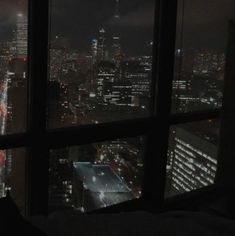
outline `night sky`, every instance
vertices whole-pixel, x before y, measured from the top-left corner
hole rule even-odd
[[[120,0],[120,8],[121,18],[119,23],[114,21],[115,5],[115,0],[54,0],[52,3],[52,26],[51,37],[53,38],[57,35],[65,37],[69,39],[73,47],[84,53],[89,52],[91,40],[97,37],[99,27],[105,27],[110,38],[114,31],[119,31],[122,37],[123,48],[126,53],[132,55],[144,53],[147,44],[152,38],[154,7],[154,0]],[[227,25],[228,19],[235,19],[235,0],[185,0],[184,31],[184,48],[199,48],[220,49],[224,50],[226,43]],[[23,0],[0,0],[0,41],[5,40],[10,37],[12,28],[14,24],[14,17],[16,13],[20,9],[24,8]],[[182,15],[181,8],[179,11],[179,21]],[[182,5],[182,0],[179,0],[179,9]]]
[[[92,39],[97,37],[99,28],[104,27],[107,32],[107,37],[111,38],[112,35],[115,31],[120,33],[122,39],[123,49],[130,54],[136,54],[143,53],[148,42],[152,40],[154,12],[154,0],[120,0],[120,9],[121,17],[119,22],[114,20],[115,8],[115,0],[55,0],[52,5],[52,38],[56,35],[60,35],[68,37],[70,39],[73,46],[78,48],[80,51],[87,52],[90,50],[90,44]]]

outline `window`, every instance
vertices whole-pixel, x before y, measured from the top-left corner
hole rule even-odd
[[[178,9],[175,54],[175,61],[174,78],[172,86],[172,125],[170,130],[167,167],[167,176],[165,194],[165,198],[213,185],[215,181],[217,167],[220,126],[220,110],[222,105],[223,93],[223,85],[225,74],[226,56],[227,48],[229,20],[233,19],[235,15],[231,9],[233,8],[230,1],[194,1],[182,0],[178,2]]]
[[[7,134],[24,132],[26,129],[27,101],[27,53],[28,49],[27,44],[28,23],[27,16],[27,1],[23,0],[21,8],[16,4],[10,4],[5,1],[1,2],[1,22],[0,28],[1,32],[0,41],[0,92],[1,96],[0,107],[0,135],[5,135]]]
[[[0,197],[5,196],[8,189],[11,193],[21,210],[27,214],[39,214],[65,207],[71,207],[85,212],[121,204],[143,203],[157,210],[163,205],[164,197],[170,197],[213,184],[216,167],[216,144],[222,95],[225,55],[225,41],[227,36],[221,33],[213,48],[222,45],[219,51],[209,47],[206,30],[200,33],[205,36],[198,45],[187,37],[191,35],[189,29],[194,29],[194,21],[189,20],[192,10],[187,1],[179,2],[177,15],[177,1],[161,0],[144,1],[140,0],[65,1],[53,0],[49,2],[36,0],[22,1],[9,2],[1,1],[0,6],[0,59],[0,123],[1,127],[0,144]],[[231,1],[223,1],[223,11],[218,11],[223,27],[218,27],[219,32],[225,32],[225,21],[230,17]],[[197,15],[204,20],[203,6],[201,1],[197,1]],[[221,24],[216,20],[205,25],[211,30]],[[195,179],[189,178],[189,166],[195,169]],[[220,9],[221,5],[213,1],[215,10]],[[182,19],[178,23],[176,28],[176,18]],[[192,180],[198,184],[191,185]],[[175,30],[177,38],[175,45]]]
[[[178,6],[177,40],[176,42],[175,61],[175,72],[173,84],[173,93],[172,100],[173,104],[172,108],[172,112],[177,113],[185,113],[193,111],[205,110],[221,108],[222,104],[223,90],[223,85],[225,70],[225,60],[228,36],[228,24],[229,20],[234,19],[235,14],[232,10],[231,2],[227,0],[222,2],[220,1],[201,1],[201,0],[193,2],[186,0],[180,0]]]
[[[77,209],[83,212],[90,211],[106,207],[141,197],[143,172],[144,141],[142,137],[137,138],[121,139],[113,141],[92,144],[80,146],[76,146],[53,150],[50,151],[49,188],[49,210],[51,211],[59,208],[68,207]]]
[[[5,197],[7,191],[10,191],[11,195],[18,207],[22,214],[26,213],[27,204],[26,206],[27,198],[27,194],[26,196],[27,190],[27,177],[28,173],[27,166],[27,150],[24,148],[14,148],[16,149],[12,149],[2,150],[0,152],[0,159],[1,169],[0,171],[1,175],[0,194],[0,198]]]
[[[48,113],[47,122],[48,129],[76,126],[93,125],[121,121],[133,120],[151,117],[152,81],[152,56],[154,12],[154,0],[148,2],[132,0],[128,2],[116,0],[99,2],[91,1],[62,1],[52,0],[51,5],[51,11],[49,57],[48,97],[47,104]],[[140,197],[142,189],[143,154],[144,144],[141,137],[109,140],[111,136],[103,142],[97,142],[83,146],[68,146],[64,149],[54,149],[50,151],[49,175],[49,206],[52,210],[58,207],[72,207],[84,211],[89,211],[113,205]]]
[[[18,0],[14,3],[5,1],[1,1],[0,6],[0,57],[0,135],[4,138],[1,143],[0,158],[0,198],[5,197],[7,192],[10,191],[13,198],[17,204],[21,212],[25,214],[26,208],[26,167],[27,159],[25,147],[18,148],[12,147],[4,147],[4,139],[10,134],[14,135],[26,131],[27,103],[28,76],[27,73],[28,49],[27,43],[28,39],[27,1],[21,1],[20,5]]]
[[[63,1],[53,0],[51,3],[51,21],[50,42],[49,79],[48,83],[49,87],[48,108],[48,127],[53,128],[89,124],[95,124],[136,118],[149,117],[151,112],[150,108],[151,100],[152,66],[153,27],[154,17],[154,0],[148,2],[132,0],[127,2],[118,0],[97,2],[93,1]]]

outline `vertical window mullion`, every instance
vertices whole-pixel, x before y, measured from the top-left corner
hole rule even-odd
[[[46,123],[46,105],[47,89],[48,45],[48,6],[49,4],[47,0],[30,0],[29,3],[29,101],[28,124],[28,130],[31,137],[30,146],[30,174],[29,178],[30,184],[29,188],[30,210],[30,214],[47,213],[48,185],[48,152],[45,141]]]
[[[167,153],[169,133],[171,101],[172,84],[174,73],[174,62],[175,42],[176,30],[177,8],[177,0],[172,1],[170,0],[160,0],[156,2],[156,12],[160,13],[155,15],[155,33],[154,41],[155,45],[153,65],[153,78],[157,80],[155,96],[154,115],[155,124],[148,136],[147,140],[147,152],[145,164],[145,172],[143,197],[147,208],[149,207],[153,210],[158,210],[163,205],[166,173]],[[160,29],[156,29],[157,26]]]

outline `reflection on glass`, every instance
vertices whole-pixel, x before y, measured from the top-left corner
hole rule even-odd
[[[73,208],[83,212],[106,207],[137,198],[141,197],[141,192],[143,161],[143,152],[144,138],[130,138],[119,140],[99,143],[77,147],[70,147],[63,149],[51,150],[50,155],[50,167],[49,171],[50,175],[49,190],[49,210],[53,210],[64,207],[69,208]]]
[[[208,120],[208,121],[189,123],[172,127],[170,133],[167,167],[167,182],[165,192],[165,197],[170,197],[179,194],[202,188],[213,184],[214,183],[217,167],[217,154],[218,148],[219,126],[218,120]]]
[[[177,35],[175,55],[175,74],[173,83],[172,112],[176,112],[178,113],[217,108],[222,107],[222,98],[223,84],[225,69],[226,47],[228,35],[228,21],[235,18],[235,12],[232,10],[235,6],[235,2],[228,0],[223,1],[217,0],[212,1],[210,0],[205,1],[201,0],[194,1],[188,0],[180,0],[179,3],[178,14]]]
[[[25,174],[26,158],[26,152],[24,148],[20,148],[16,149],[0,150],[0,198],[6,197],[7,191],[10,191],[10,194],[13,199],[17,205],[20,211],[24,214],[26,209],[25,201],[26,197],[26,178]]]
[[[7,1],[1,1],[0,6],[0,72],[0,135],[3,135],[11,133],[16,133],[24,131],[26,126],[27,91],[27,30],[28,26],[27,13],[27,1],[23,0],[24,1],[14,1],[14,4]]]
[[[119,120],[144,117],[148,116],[150,112],[150,98],[152,55],[151,57],[152,45],[152,38],[154,11],[154,0],[146,1],[131,0],[127,2],[122,0],[88,1],[84,0],[62,1],[52,0],[51,36],[50,49],[50,72],[48,84],[48,127],[51,128],[87,124],[94,124]]]

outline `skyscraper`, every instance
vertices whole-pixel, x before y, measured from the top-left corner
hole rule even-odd
[[[98,40],[97,39],[93,39],[92,42],[91,47],[91,51],[93,64],[95,64],[97,57],[98,44]]]
[[[114,28],[114,34],[112,38],[112,55],[113,53],[112,57],[117,60],[118,59],[120,58],[121,50],[120,33],[118,29],[117,30],[117,26],[115,30]],[[116,0],[116,5],[114,17],[114,24],[117,25],[119,24],[120,18],[120,0]]]
[[[171,185],[170,183],[171,187],[167,194],[169,196],[181,193],[188,192],[193,190],[202,188],[213,184],[215,178],[217,166],[217,148],[216,127],[217,123],[209,123],[212,121],[209,121],[204,124],[201,123],[199,127],[203,125],[205,134],[203,134],[195,123],[191,124],[188,124],[183,127],[175,127],[170,138],[169,158]],[[194,133],[196,129],[197,133]],[[197,129],[193,128],[197,127]]]
[[[97,49],[97,60],[98,62],[103,61],[106,59],[106,32],[104,28],[101,28],[99,31],[99,35]]]
[[[117,19],[121,18],[120,17],[120,5],[119,7],[120,3],[120,0],[116,0],[116,4],[115,15],[114,17]]]
[[[96,94],[97,92],[97,97],[103,104],[103,100],[104,84],[107,82],[114,82],[115,78],[115,66],[113,63],[109,62],[102,62],[98,64],[97,69],[97,79],[96,77],[97,83],[97,89]]]
[[[21,13],[18,13],[17,15],[16,26],[17,24],[16,35],[16,45],[17,57],[20,58],[26,58],[27,54],[27,23],[27,17]]]
[[[116,63],[119,65],[121,60],[121,49],[120,36],[113,36],[112,39],[112,53],[111,57],[112,57],[111,59]]]

